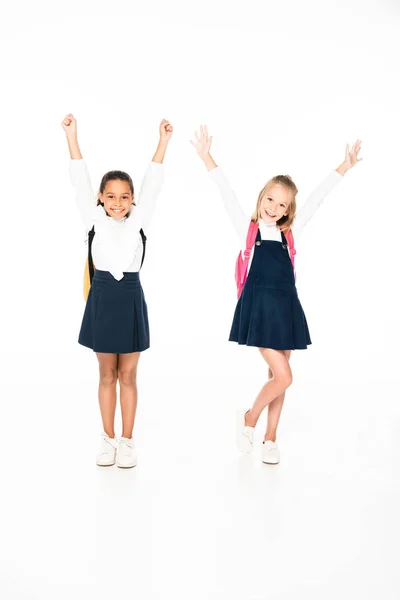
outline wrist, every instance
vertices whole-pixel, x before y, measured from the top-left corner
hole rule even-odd
[[[158,147],[161,148],[166,148],[168,145],[169,140],[164,138],[160,138],[159,140]]]
[[[349,168],[346,162],[343,162],[336,170],[340,175],[344,176],[347,172],[349,169]]]
[[[208,171],[212,170],[213,169],[217,166],[214,160],[210,154],[208,153],[201,157]]]
[[[213,162],[213,160],[210,154],[211,153],[204,153],[206,154],[201,154],[199,155],[201,159],[202,159],[205,164],[207,164],[211,162]]]
[[[69,142],[74,143],[78,143],[77,133],[66,132],[66,136]]]

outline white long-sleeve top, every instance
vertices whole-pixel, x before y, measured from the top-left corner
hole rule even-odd
[[[245,214],[236,195],[232,189],[220,166],[209,171],[210,176],[217,186],[221,195],[225,208],[239,238],[242,247],[245,248],[245,244],[250,221],[250,217]],[[296,214],[292,227],[295,243],[303,229],[315,213],[327,195],[344,177],[335,170],[328,175],[307,199],[306,201]],[[260,235],[262,240],[281,241],[281,232],[275,223],[266,224],[261,218],[259,224]]]
[[[124,272],[139,272],[143,253],[143,245],[140,233],[141,227],[146,232],[153,214],[157,197],[161,189],[164,177],[164,169],[161,163],[151,162],[144,176],[138,197],[131,209],[129,216],[118,220],[107,215],[103,207],[97,204],[97,197],[93,190],[85,161],[81,159],[72,159],[70,163],[70,175],[72,184],[75,189],[76,202],[87,232],[95,225],[95,235],[92,246],[92,257],[96,269],[109,271],[116,280],[122,280]]]

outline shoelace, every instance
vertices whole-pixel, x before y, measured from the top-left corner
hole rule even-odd
[[[251,431],[245,426],[243,431],[243,435],[253,444],[253,432]]]
[[[123,450],[128,450],[128,452],[131,452],[133,448],[133,444],[130,440],[119,438],[118,440],[118,444],[119,446],[123,446]]]
[[[268,443],[264,442],[264,446],[269,449],[267,450],[270,451],[275,451],[277,450],[277,446],[276,443],[273,442],[273,446],[271,443],[267,444]]]
[[[104,435],[103,436],[103,441],[105,442],[112,447],[113,450],[115,450],[115,447],[112,442],[114,442],[112,441],[118,442],[117,438],[109,438],[108,436]]]

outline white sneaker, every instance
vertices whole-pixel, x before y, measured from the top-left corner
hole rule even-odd
[[[119,441],[117,453],[117,466],[121,468],[131,468],[136,466],[137,462],[137,457],[134,445],[133,439],[121,437]]]
[[[97,455],[96,462],[97,466],[110,466],[115,464],[116,460],[116,454],[118,443],[115,438],[110,438],[104,431],[101,435],[101,444],[100,449]]]
[[[253,449],[253,443],[254,427],[246,426],[245,423],[245,415],[248,409],[241,409],[237,411],[236,430],[236,440],[238,448],[240,452],[247,453],[251,453]]]
[[[262,462],[269,464],[275,464],[279,463],[280,459],[280,453],[278,447],[276,443],[272,441],[264,441],[262,448]]]

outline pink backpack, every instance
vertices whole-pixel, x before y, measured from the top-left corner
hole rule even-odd
[[[236,261],[235,273],[235,277],[237,288],[238,298],[240,297],[247,278],[248,267],[251,255],[256,240],[258,229],[258,224],[251,220],[249,227],[246,240],[246,250],[240,252]],[[294,271],[295,271],[295,258],[296,251],[294,247],[294,239],[292,231],[291,229],[284,234],[288,243],[290,257]]]

